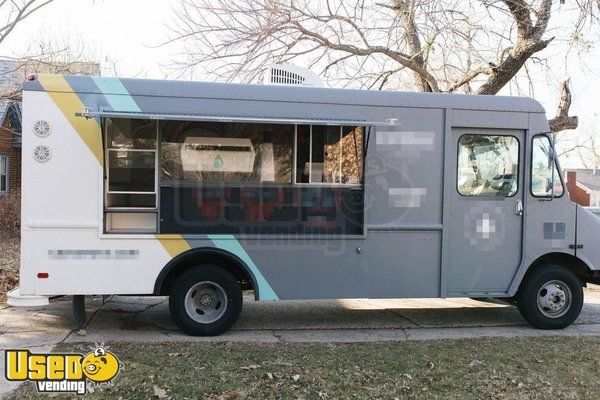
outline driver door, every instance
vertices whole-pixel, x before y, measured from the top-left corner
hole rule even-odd
[[[524,132],[516,130],[480,129],[452,129],[454,171],[450,172],[447,189],[450,212],[448,230],[447,295],[465,295],[471,293],[494,293],[507,291],[520,264],[522,248],[523,204],[523,172]]]

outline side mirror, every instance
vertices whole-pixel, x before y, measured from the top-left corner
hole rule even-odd
[[[548,168],[551,169],[554,167],[555,155],[554,151],[552,147],[551,146],[548,150]]]
[[[546,193],[553,193],[554,191],[554,184],[553,179],[549,178],[546,178]]]

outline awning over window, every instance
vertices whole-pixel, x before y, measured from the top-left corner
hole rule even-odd
[[[288,124],[306,124],[331,125],[338,126],[342,125],[347,126],[366,126],[389,125],[388,121],[381,122],[369,121],[362,119],[333,119],[314,117],[316,118],[280,117],[249,116],[231,115],[189,114],[128,112],[102,111],[91,111],[85,110],[75,115],[87,118],[101,117],[99,118],[121,118],[142,119],[165,120],[204,121],[231,122],[265,123]]]

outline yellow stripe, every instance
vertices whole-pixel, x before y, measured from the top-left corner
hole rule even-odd
[[[103,163],[103,153],[100,127],[94,118],[90,119],[75,116],[75,113],[83,111],[84,105],[63,76],[59,75],[53,75],[41,74],[36,77],[44,89],[50,96],[62,112],[83,141],[97,159],[101,166]]]
[[[187,241],[183,239],[181,235],[175,234],[162,234],[158,235],[155,235],[155,238],[159,240],[162,245],[169,254],[173,258],[191,248]]]

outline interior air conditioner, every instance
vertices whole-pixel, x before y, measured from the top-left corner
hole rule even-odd
[[[251,140],[248,138],[227,138],[205,137],[191,137],[187,136],[181,149],[181,155],[183,171],[223,172],[239,172],[248,173],[252,172],[254,167],[255,153]]]
[[[323,87],[324,85],[322,78],[310,70],[292,65],[282,65],[276,64],[267,68],[265,76],[264,83],[268,85],[304,86],[317,87]]]

